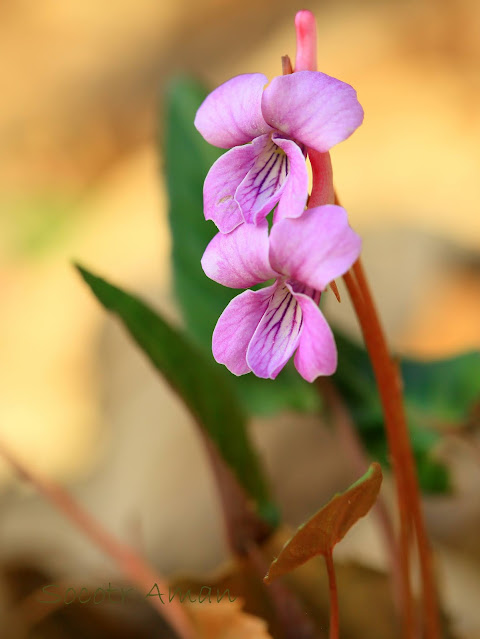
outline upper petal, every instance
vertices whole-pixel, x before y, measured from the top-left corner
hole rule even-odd
[[[305,158],[301,149],[294,141],[283,138],[277,136],[273,136],[273,141],[283,150],[287,157],[288,161],[288,173],[284,188],[274,215],[274,222],[286,217],[295,218],[301,216],[305,209],[308,196],[308,175]]]
[[[273,269],[318,290],[324,290],[331,281],[345,273],[353,264],[361,253],[361,239],[349,226],[346,211],[341,207],[334,205],[325,205],[309,209],[298,219],[284,219],[273,225],[270,235],[270,263]]]
[[[294,362],[298,372],[309,382],[313,382],[319,375],[330,375],[335,372],[337,365],[337,351],[332,331],[317,304],[308,294],[293,293],[301,309],[303,318],[303,326],[297,350],[295,354]]]
[[[259,283],[264,282],[276,276],[270,265],[268,258],[268,223],[264,221],[257,226],[252,224],[243,224],[228,234],[218,233],[211,241],[207,247],[201,261],[203,269],[207,276],[220,284],[233,288],[247,288]]]
[[[234,197],[237,188],[249,171],[255,159],[255,150],[252,144],[232,148],[220,157],[212,166],[205,180],[204,187],[204,215],[207,220],[212,219],[222,233],[229,233],[244,221],[240,207]]]
[[[214,330],[212,341],[212,350],[215,361],[225,365],[234,375],[243,375],[251,370],[246,360],[247,349],[253,335],[260,321],[266,310],[275,285],[254,292],[248,290],[235,297],[226,308],[220,317]]]
[[[236,191],[235,198],[240,207],[245,221],[254,224],[266,217],[278,202],[280,198],[287,180],[287,173],[289,169],[289,160],[286,153],[272,140],[270,135],[265,135],[256,139],[251,146],[256,148],[256,156],[252,167]]]
[[[236,76],[221,85],[209,94],[197,111],[194,124],[203,137],[210,143],[221,148],[229,148],[246,143],[258,136],[271,131],[271,127],[265,122],[261,109],[262,91],[269,80],[262,74],[256,73]]]
[[[269,301],[268,307],[258,325],[247,349],[247,363],[257,377],[274,379],[285,365],[297,347],[302,327],[302,316],[301,309],[290,289],[285,283],[278,281],[274,293]]]
[[[295,73],[274,78],[263,93],[261,106],[264,118],[271,126],[321,153],[327,151],[336,144],[350,136],[363,121],[363,110],[357,99],[355,90],[349,85],[325,74],[313,71],[300,71]]]

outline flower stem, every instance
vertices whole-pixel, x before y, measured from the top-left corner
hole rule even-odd
[[[385,425],[395,473],[402,495],[399,500],[404,509],[403,519],[408,521],[401,526],[401,537],[406,536],[408,545],[409,527],[409,515],[413,523],[416,535],[422,582],[425,635],[426,639],[437,639],[440,635],[438,607],[430,546],[425,526],[421,505],[417,474],[409,437],[402,395],[402,384],[397,364],[392,360],[361,262],[357,260],[352,269],[364,302],[364,314],[359,319],[380,392],[385,419]],[[352,277],[345,279],[350,292]]]
[[[331,550],[324,555],[329,581],[330,603],[330,614],[329,635],[329,639],[339,639],[339,615],[338,594],[337,590],[335,570],[333,561],[332,550]]]
[[[356,428],[339,392],[328,377],[320,377],[316,383],[318,389],[335,424],[342,448],[347,454],[357,476],[362,476],[371,462]],[[401,608],[401,589],[402,579],[401,575],[402,569],[397,541],[391,516],[380,493],[373,508],[384,542],[386,555],[390,564],[395,608],[398,613]]]
[[[335,200],[335,193],[333,185],[333,173],[330,155],[328,151],[324,153],[317,152],[308,148],[308,157],[310,161],[312,172],[315,177],[315,190],[309,198],[308,207],[319,206],[325,204],[333,204]],[[315,201],[314,205],[312,202],[313,197]]]
[[[409,437],[402,396],[402,385],[397,365],[390,356],[384,334],[361,263],[357,261],[352,271],[343,276],[359,320],[378,386],[385,420],[385,426],[395,479],[400,520],[400,558],[402,585],[402,600],[404,612],[404,639],[413,639],[416,635],[413,600],[411,591],[409,563],[410,551],[409,542],[412,522],[416,534],[422,581],[425,639],[439,639],[440,633],[438,607],[433,572],[432,558],[422,512],[416,470]],[[316,29],[314,15],[307,11],[302,11],[297,14],[295,21],[297,41],[296,71],[303,69],[316,70]],[[327,203],[333,189],[333,182],[331,168],[323,154],[308,149],[313,175],[313,187],[308,204],[309,208]]]
[[[409,529],[410,525],[408,492],[401,463],[401,458],[398,452],[398,444],[395,435],[395,426],[392,422],[389,400],[390,394],[389,389],[385,384],[384,362],[379,363],[377,357],[378,350],[377,346],[379,334],[375,331],[363,296],[353,274],[349,272],[344,275],[344,280],[361,326],[367,348],[371,359],[378,385],[385,418],[386,435],[389,448],[391,452],[391,461],[394,474],[400,522],[399,554],[401,599],[404,616],[404,639],[412,639],[415,635],[415,626],[413,600],[410,582],[409,547]]]
[[[344,279],[359,321],[377,382],[384,416],[386,433],[396,484],[397,499],[400,521],[400,541],[399,545],[401,572],[401,590],[404,615],[404,638],[409,639],[416,636],[414,609],[410,580],[410,568],[409,564],[410,552],[409,541],[412,522],[415,530],[421,571],[425,633],[426,639],[439,639],[439,620],[431,554],[421,508],[419,489],[403,404],[401,380],[396,363],[392,359],[389,353],[386,340],[360,260],[358,260],[349,273],[345,274]],[[312,159],[313,187],[309,202],[309,207],[318,206],[317,200],[322,201],[325,188],[323,178],[317,179],[316,170],[322,164],[315,160],[315,151],[310,151]]]

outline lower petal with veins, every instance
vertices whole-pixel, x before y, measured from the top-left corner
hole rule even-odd
[[[287,154],[278,146],[274,143],[269,135],[265,135],[256,139],[252,144],[258,152],[252,167],[236,191],[235,198],[241,209],[244,220],[248,223],[256,223],[265,217],[272,210],[279,200],[284,189],[289,169],[289,160]]]
[[[225,309],[218,321],[213,334],[212,343],[212,349],[215,360],[224,365],[234,374],[238,376],[250,372],[251,368],[247,363],[246,356],[248,346],[257,327],[267,309],[269,301],[275,289],[275,285],[256,291],[248,290],[234,298]]]
[[[240,207],[235,198],[235,193],[239,185],[248,173],[254,163],[256,151],[251,143],[244,146],[236,147],[228,151],[215,162],[207,175],[204,185],[204,212],[206,220],[213,220],[222,233],[228,233],[244,222]]]
[[[268,307],[259,324],[252,338],[247,351],[247,362],[252,370],[258,377],[274,379],[294,352],[298,344],[302,327],[302,314],[301,309],[290,289],[283,282],[277,281],[275,292],[269,302]]]
[[[283,191],[274,215],[274,222],[284,218],[296,218],[301,216],[304,212],[307,200],[309,183],[306,162],[303,151],[297,143],[291,140],[274,136],[273,139],[280,148],[286,153],[288,160],[288,174]]]
[[[332,331],[317,304],[310,296],[302,293],[295,293],[296,300],[301,308],[303,319],[303,327],[294,361],[296,369],[308,382],[312,382],[319,376],[330,375],[335,372],[337,365],[337,351]]]

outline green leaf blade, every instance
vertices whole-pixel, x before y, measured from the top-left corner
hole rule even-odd
[[[240,483],[258,505],[259,514],[272,524],[276,524],[277,512],[270,499],[257,457],[248,439],[245,415],[230,387],[229,380],[211,359],[207,358],[176,329],[172,327],[158,314],[139,299],[77,265],[78,271],[99,302],[120,320],[130,335],[157,370],[184,401],[198,424],[214,442],[222,456],[234,472]]]

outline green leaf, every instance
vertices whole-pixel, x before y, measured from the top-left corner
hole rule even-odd
[[[413,419],[421,423],[430,424],[436,427],[461,425],[466,422],[474,404],[480,402],[480,352],[471,352],[448,359],[432,361],[417,361],[405,359],[402,363],[402,373],[405,381],[408,386],[408,397],[409,411]]]
[[[158,314],[139,299],[110,284],[81,267],[76,266],[82,277],[102,305],[119,318],[133,339],[155,367],[184,401],[198,424],[213,440],[222,456],[235,473],[240,483],[258,505],[259,514],[272,524],[276,523],[276,511],[270,500],[257,457],[247,436],[245,416],[229,384],[229,380],[210,358],[206,358],[180,331],[172,327]]]
[[[195,114],[207,92],[191,79],[178,79],[170,86],[166,99],[166,137],[165,144],[167,187],[169,198],[169,218],[173,242],[172,252],[174,285],[188,333],[211,359],[211,338],[216,321],[230,300],[240,292],[214,283],[203,272],[200,261],[207,244],[217,231],[213,223],[205,221],[203,211],[203,182],[209,169],[222,152],[204,141],[193,125]],[[232,377],[232,384],[245,409],[251,414],[267,415],[286,409],[302,411],[313,411],[319,407],[319,398],[313,387],[303,380],[290,362],[280,374],[275,381],[259,379],[250,374],[237,378]]]
[[[465,423],[475,404],[480,401],[480,353],[468,353],[449,359],[425,362],[406,358],[401,362],[405,404],[413,451],[416,459],[420,483],[423,490],[430,493],[444,493],[450,489],[450,480],[447,468],[433,457],[432,451],[441,438],[442,427]],[[381,406],[373,372],[367,353],[364,349],[337,331],[335,336],[339,353],[339,367],[333,379],[345,400],[366,446],[375,457],[384,463],[388,461]]]

